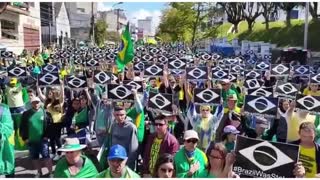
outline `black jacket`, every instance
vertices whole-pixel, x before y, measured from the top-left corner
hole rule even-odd
[[[320,144],[314,143],[315,145],[316,155],[315,155],[317,167],[317,173],[320,173]],[[300,145],[301,140],[299,140],[291,142],[291,144]]]
[[[19,127],[19,132],[21,136],[24,141],[28,139],[29,139],[29,123],[30,119],[34,112],[33,109],[29,109],[22,114],[20,128]],[[48,128],[53,122],[53,121],[52,117],[50,113],[42,109],[45,113],[44,114],[43,133],[43,139],[44,137],[48,138],[49,137],[48,130],[50,128]]]

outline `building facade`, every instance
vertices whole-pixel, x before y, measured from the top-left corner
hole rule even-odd
[[[128,21],[126,16],[123,10],[121,9],[113,9],[115,10],[103,11],[98,12],[98,18],[101,19],[105,20],[105,21],[107,24],[107,31],[112,32],[116,32],[121,33],[124,28],[126,25]]]
[[[24,48],[28,50],[33,53],[36,49],[41,49],[41,38],[40,7],[40,2],[19,2],[15,3],[11,2],[7,3],[6,7],[0,15],[0,46],[8,51],[12,51],[16,54],[21,54]]]
[[[152,17],[148,17],[145,19],[138,19],[138,28],[141,32],[141,30],[143,31],[143,35],[147,37],[153,37],[155,36],[155,32],[153,32],[152,27]]]
[[[64,2],[42,2],[40,3],[41,11],[41,18],[42,40],[42,44],[45,46],[53,45],[61,48],[69,44],[70,44],[70,34],[71,34],[69,17]]]
[[[79,43],[81,41],[86,42],[90,42],[91,40],[92,20],[92,14],[95,18],[97,11],[97,2],[67,2],[65,4],[70,23],[70,32],[72,44],[75,45]]]

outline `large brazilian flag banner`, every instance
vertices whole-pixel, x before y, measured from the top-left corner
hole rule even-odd
[[[22,114],[12,114],[12,118],[14,122],[14,128],[15,134],[14,138],[15,142],[15,150],[27,150],[27,148],[26,144],[22,139],[22,138],[19,133],[19,129],[20,127]]]

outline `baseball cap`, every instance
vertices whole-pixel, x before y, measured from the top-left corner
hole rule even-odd
[[[238,101],[237,100],[237,95],[235,94],[229,94],[227,99],[230,100]]]
[[[10,83],[11,84],[15,85],[16,83],[17,85],[18,79],[16,78],[11,78]]]
[[[221,82],[224,83],[230,83],[230,80],[228,79],[222,79]]]
[[[192,139],[196,139],[199,140],[199,138],[197,132],[193,130],[187,130],[186,132],[185,130],[184,136],[184,140]]]
[[[34,97],[30,100],[32,104],[32,102],[40,102],[42,101],[37,97]]]
[[[113,145],[110,149],[109,153],[107,157],[108,160],[116,159],[120,159],[124,160],[128,158],[127,156],[126,149],[122,146],[118,144],[114,145]]]
[[[233,125],[229,125],[225,127],[223,131],[225,132],[223,133],[229,134],[230,133],[234,134],[238,134],[241,132],[237,130],[236,127],[232,126]]]

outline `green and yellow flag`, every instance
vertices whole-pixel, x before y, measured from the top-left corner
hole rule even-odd
[[[122,33],[121,39],[122,41],[119,53],[118,54],[116,59],[116,63],[118,68],[118,70],[123,70],[127,64],[133,60],[134,55],[134,51],[133,42],[132,42],[130,33],[129,28],[129,23],[128,23],[125,29]]]

